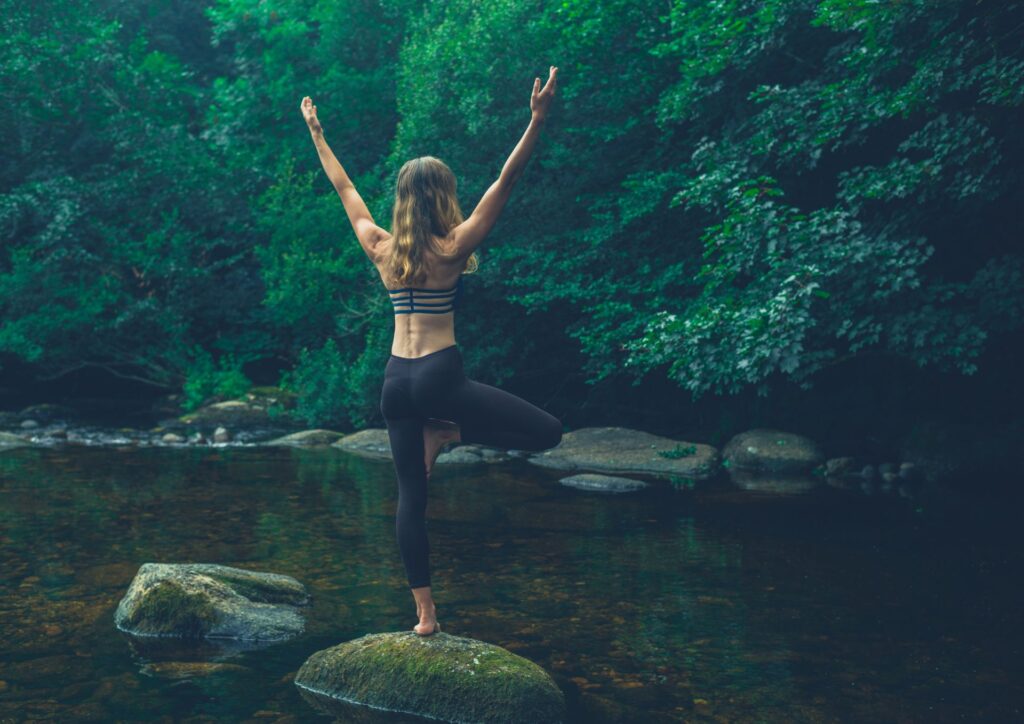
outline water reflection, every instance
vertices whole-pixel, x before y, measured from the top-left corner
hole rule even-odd
[[[966,542],[951,531],[919,526],[905,500],[858,497],[826,486],[783,497],[722,484],[685,495],[660,484],[628,496],[593,496],[561,486],[557,474],[519,461],[501,465],[437,468],[428,509],[436,598],[446,631],[503,646],[546,667],[566,693],[574,721],[652,721],[1014,718],[1023,692],[1014,672],[1021,635],[1014,584],[1020,551]],[[416,621],[394,540],[395,483],[391,464],[328,449],[266,448],[175,449],[23,448],[0,454],[0,718],[148,719],[162,716],[322,720],[291,682],[296,670],[311,652],[371,632],[411,628]],[[218,562],[291,575],[306,583],[314,598],[303,637],[259,650],[210,644],[132,639],[113,628],[113,611],[141,563],[147,562]]]

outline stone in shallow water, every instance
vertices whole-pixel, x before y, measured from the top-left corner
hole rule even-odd
[[[343,437],[343,433],[333,431],[324,429],[311,429],[294,433],[265,442],[264,445],[273,446],[328,446],[333,444]]]
[[[731,469],[740,469],[759,472],[782,474],[803,473],[808,472],[824,461],[824,456],[818,445],[809,438],[793,433],[767,428],[756,428],[736,435],[723,448],[722,455]]]
[[[575,475],[560,479],[561,484],[583,490],[610,493],[622,493],[635,491],[647,487],[647,483],[629,478],[588,473]]]
[[[4,432],[0,432],[0,448],[10,448],[28,446],[35,444],[27,439],[15,434]]]
[[[115,613],[115,624],[122,630],[135,635],[268,641],[284,639],[302,632],[305,622],[298,608],[309,604],[309,597],[304,586],[294,578],[280,574],[250,571],[216,564],[169,564],[147,563],[141,566]]]
[[[250,670],[245,667],[234,664],[218,662],[153,662],[144,664],[139,673],[153,677],[174,680],[192,679],[219,673],[245,673]]]
[[[386,428],[369,428],[346,435],[332,445],[350,452],[381,459],[392,459],[389,434]]]
[[[370,634],[315,653],[302,665],[294,681],[314,707],[335,714],[343,714],[344,702],[363,705],[386,711],[407,713],[448,722],[502,722],[510,724],[543,724],[563,721],[565,716],[564,696],[549,674],[538,665],[503,648],[470,638],[455,636],[442,632],[423,637],[410,631]]]
[[[611,473],[630,473],[650,475],[662,478],[677,476],[703,480],[713,477],[719,469],[719,452],[711,445],[685,442],[622,427],[592,427],[566,432],[560,444],[554,448],[529,456],[529,462],[545,467],[569,471],[580,469]]]

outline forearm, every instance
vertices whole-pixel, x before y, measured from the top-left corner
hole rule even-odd
[[[533,115],[526,130],[504,165],[499,179],[509,182],[514,183],[524,171],[545,123],[545,118]]]
[[[353,185],[351,180],[340,163],[335,156],[326,141],[322,131],[311,131],[311,135],[324,170],[334,186],[339,190],[345,187]]]

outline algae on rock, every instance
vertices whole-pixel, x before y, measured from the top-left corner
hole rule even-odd
[[[115,623],[121,629],[134,635],[269,641],[287,638],[303,631],[304,621],[299,609],[310,601],[306,588],[294,578],[279,574],[251,571],[215,564],[168,564],[146,563],[141,566],[116,611]]]
[[[407,713],[448,722],[496,722],[538,724],[562,722],[565,715],[564,694],[545,670],[536,664],[503,648],[470,638],[455,636],[441,632],[423,638],[410,631],[367,635],[315,653],[302,665],[294,682],[315,706],[337,713],[339,701],[359,704],[387,711]]]

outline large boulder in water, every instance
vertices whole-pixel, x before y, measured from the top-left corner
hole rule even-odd
[[[722,454],[729,468],[758,472],[788,474],[809,472],[824,461],[824,454],[814,441],[798,434],[765,428],[757,428],[736,435],[724,446]]]
[[[289,576],[273,573],[257,572],[215,564],[170,564],[146,563],[141,566],[115,613],[115,624],[122,630],[135,635],[268,641],[284,639],[303,632],[304,620],[299,608],[308,604],[310,599],[303,584]]]
[[[622,427],[589,427],[565,433],[559,445],[551,449],[529,456],[530,463],[560,470],[647,474],[661,478],[681,477],[702,480],[712,477],[718,470],[718,451],[711,445],[685,442]]]
[[[370,634],[315,653],[303,664],[295,678],[295,683],[314,707],[330,713],[343,714],[347,702],[449,722],[501,722],[509,724],[544,724],[564,721],[565,703],[563,693],[547,672],[538,665],[503,648],[476,640],[440,632],[425,637],[409,631]]]

